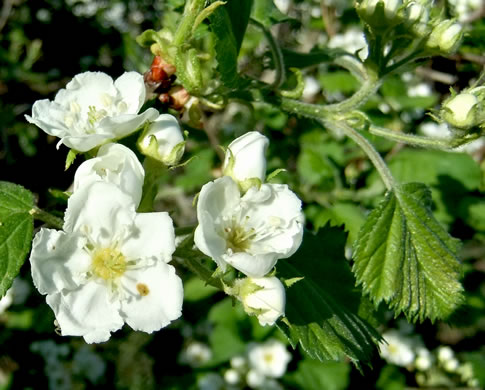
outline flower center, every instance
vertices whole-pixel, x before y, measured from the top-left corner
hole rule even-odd
[[[251,227],[248,231],[242,226],[238,224],[233,220],[229,226],[224,227],[224,231],[223,235],[226,241],[227,248],[232,250],[234,253],[241,252],[245,252],[250,246],[251,242],[255,235],[255,230]]]
[[[103,248],[95,251],[92,258],[92,263],[91,267],[94,274],[99,277],[106,280],[113,280],[118,278],[123,275],[127,267],[126,260],[125,256],[122,253],[115,249],[109,248]]]

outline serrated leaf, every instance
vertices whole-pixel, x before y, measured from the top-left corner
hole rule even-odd
[[[375,330],[357,315],[361,294],[355,287],[355,281],[347,261],[344,256],[344,250],[346,235],[341,229],[324,227],[315,235],[307,233],[299,250],[291,259],[280,261],[277,266],[278,276],[283,278],[302,277],[305,278],[287,290],[286,318],[278,322],[278,326],[285,334],[294,348],[299,344],[313,359],[326,360],[336,360],[346,356],[356,363],[369,361],[379,337]]]
[[[12,183],[0,181],[0,297],[3,297],[12,284],[14,279],[18,274],[21,267],[30,249],[33,231],[33,216],[28,212],[34,207],[34,198],[31,192],[18,185]]]
[[[387,302],[397,315],[402,311],[410,320],[443,319],[452,313],[462,300],[462,287],[459,282],[460,272],[460,264],[456,256],[459,246],[459,241],[451,237],[436,220],[430,211],[431,193],[425,185],[420,183],[410,183],[397,187],[396,191],[390,191],[376,209],[371,212],[361,230],[354,249],[354,262],[353,270],[358,282],[376,305],[383,301]]]
[[[243,37],[248,23],[252,5],[252,0],[242,2],[233,0],[229,0],[226,4],[217,8],[209,17],[211,31],[214,33],[216,57],[218,64],[218,69],[220,73],[222,82],[229,88],[236,88],[244,83],[238,73],[238,67],[237,60]]]

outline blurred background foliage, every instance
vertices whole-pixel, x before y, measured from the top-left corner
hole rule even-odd
[[[188,274],[182,276],[186,284],[183,317],[166,329],[151,335],[134,332],[126,327],[102,345],[87,345],[80,339],[55,335],[54,317],[43,297],[34,291],[27,263],[14,285],[10,307],[0,310],[0,389],[88,389],[92,388],[143,389],[239,389],[245,384],[231,384],[221,378],[236,364],[230,359],[246,353],[249,344],[275,338],[287,343],[277,328],[262,328],[254,318],[248,318],[240,306]],[[40,206],[52,209],[66,201],[58,194],[69,187],[79,160],[65,173],[64,163],[68,150],[63,146],[57,151],[55,140],[24,120],[35,100],[53,97],[75,74],[85,71],[103,71],[115,77],[130,69],[145,73],[153,59],[149,51],[137,45],[134,38],[147,28],[175,27],[185,1],[111,0],[3,0],[0,18],[0,179],[20,184],[36,193]],[[485,226],[484,169],[485,143],[481,139],[456,152],[422,150],[371,137],[399,182],[420,181],[432,186],[435,215],[453,236],[462,239],[463,280],[466,290],[466,302],[447,323],[408,325],[383,307],[371,314],[382,333],[394,328],[437,356],[431,368],[422,371],[412,365],[403,366],[377,357],[360,372],[347,361],[323,363],[311,360],[296,349],[285,375],[272,385],[287,389],[330,389],[363,388],[396,389],[431,386],[479,388],[485,386],[485,314]],[[170,211],[177,227],[196,223],[192,199],[204,183],[220,175],[219,145],[226,145],[234,138],[250,130],[262,131],[271,141],[268,157],[268,172],[286,167],[276,180],[287,184],[303,199],[308,228],[317,230],[328,224],[343,227],[348,234],[345,255],[351,258],[351,245],[368,212],[383,198],[384,187],[362,151],[350,140],[324,130],[318,123],[289,115],[268,104],[233,101],[222,111],[204,110],[198,124],[184,122],[189,135],[186,158],[197,156],[189,165],[172,171],[162,180],[157,198],[159,208]],[[433,122],[426,113],[439,105],[453,87],[458,90],[468,86],[485,65],[485,17],[479,1],[436,1],[448,17],[456,17],[467,26],[467,35],[459,52],[448,58],[433,58],[404,73],[387,79],[377,95],[366,103],[365,110],[375,123],[402,132],[446,137],[449,130]],[[313,53],[328,46],[356,52],[365,47],[361,25],[350,0],[276,0],[272,10],[289,16],[290,20],[273,27],[272,32],[284,49]],[[337,101],[357,90],[358,83],[351,75],[328,63],[311,61],[304,67],[305,87],[303,100],[323,104]],[[250,24],[243,42],[239,59],[240,71],[262,80],[272,80],[271,54],[262,32]],[[449,369],[439,360],[439,346],[450,345],[461,366],[472,367],[472,375]],[[290,51],[285,54],[288,63],[292,62]],[[135,140],[128,138],[125,143],[133,145]]]

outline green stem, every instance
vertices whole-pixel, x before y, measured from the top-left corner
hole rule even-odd
[[[276,73],[275,81],[271,84],[273,88],[279,88],[283,84],[286,79],[286,75],[284,61],[282,53],[278,43],[277,43],[269,30],[265,28],[265,26],[259,22],[253,19],[250,19],[251,23],[256,26],[262,30],[269,44],[272,54],[274,62]]]
[[[368,130],[371,134],[383,137],[394,141],[406,143],[412,145],[432,148],[441,149],[451,149],[455,146],[453,140],[449,139],[430,138],[426,137],[409,134],[394,132],[386,128],[380,127],[371,124]]]
[[[166,172],[167,168],[164,164],[150,157],[146,157],[143,165],[145,172],[145,177],[143,187],[143,195],[139,206],[137,212],[149,212],[153,211],[153,206],[155,198],[158,192],[159,185],[160,179]]]
[[[39,208],[34,206],[30,211],[30,214],[36,219],[46,223],[48,225],[57,229],[62,229],[64,224],[64,221],[60,218],[53,215]]]
[[[327,106],[313,104],[301,102],[301,101],[284,97],[281,97],[279,100],[277,105],[283,110],[302,116],[319,120],[328,116],[329,114],[327,110],[326,111]]]
[[[325,106],[325,110],[331,112],[336,112],[340,113],[353,110],[364,104],[379,88],[381,84],[381,82],[376,74],[367,69],[367,78],[361,86],[360,89],[349,98],[343,101],[338,103]]]
[[[344,68],[347,70],[362,83],[368,78],[368,75],[365,67],[361,61],[354,57],[349,55],[343,55],[334,60],[335,64]]]
[[[360,148],[364,151],[375,167],[382,179],[387,189],[390,190],[395,187],[394,179],[387,165],[379,154],[369,141],[358,132],[349,126],[342,120],[322,119],[322,122],[325,126],[338,132],[342,132],[358,144]]]

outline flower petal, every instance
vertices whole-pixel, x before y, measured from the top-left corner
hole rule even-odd
[[[116,96],[116,90],[114,86],[113,79],[108,75],[102,72],[85,72],[75,76],[67,85],[65,89],[58,92],[55,98],[55,102],[65,107],[69,107],[71,102],[76,102],[80,107],[82,112],[87,112],[90,105],[91,106],[100,107],[104,105],[103,100],[103,96]]]
[[[89,268],[91,261],[89,254],[83,250],[85,240],[78,235],[68,235],[61,231],[41,228],[34,238],[30,257],[32,277],[35,285],[41,294],[51,294],[66,289],[71,290],[77,288],[85,273]]]
[[[115,237],[115,233],[119,234],[124,231],[123,228],[132,225],[135,217],[135,204],[130,196],[126,194],[114,184],[101,182],[95,182],[89,186],[81,188],[70,197],[68,201],[68,206],[65,215],[64,229],[67,233],[80,232],[94,240],[99,247],[109,247]]]
[[[126,272],[122,279],[122,283],[123,287],[129,290],[131,294],[128,300],[122,302],[121,313],[127,324],[131,326],[134,330],[139,330],[150,333],[168,325],[172,321],[180,317],[182,308],[183,294],[183,287],[181,279],[176,275],[174,267],[160,261],[154,266],[136,270],[130,270]]]
[[[165,262],[169,262],[175,249],[175,235],[173,226],[173,222],[167,212],[155,212],[151,213],[137,213],[134,222],[134,227],[133,231],[121,244],[120,250],[128,259],[137,259],[154,256],[161,259]]]
[[[119,312],[120,304],[117,300],[111,302],[109,292],[107,286],[98,283],[94,281],[90,281],[76,290],[48,295],[47,302],[54,312],[57,320],[61,328],[62,335],[83,336],[87,343],[94,343],[107,341],[110,337],[110,333],[119,329],[123,326],[123,320]]]
[[[226,254],[222,256],[225,262],[231,265],[248,276],[257,278],[262,277],[269,273],[276,263],[278,259],[277,255],[274,253],[267,253],[256,255],[252,255],[245,252],[238,252],[231,254]]]
[[[132,196],[136,206],[140,203],[144,178],[144,172],[143,168],[135,154],[128,148],[120,144],[114,144],[110,143],[100,147],[96,158],[90,159],[82,163],[76,171],[74,179],[74,193],[81,187],[87,186],[97,181],[102,181],[115,184],[123,190],[128,195]]]
[[[98,130],[103,133],[112,134],[111,139],[118,139],[129,135],[134,132],[146,122],[155,120],[159,114],[157,110],[153,108],[149,108],[139,115],[131,114],[125,114],[103,118],[97,125]]]
[[[205,184],[202,188],[197,201],[197,210],[198,214],[205,210],[214,218],[225,213],[229,210],[233,210],[240,202],[240,193],[237,184],[229,177],[226,176]]]
[[[114,85],[118,91],[118,96],[120,96],[123,102],[127,103],[127,113],[137,114],[140,109],[145,102],[146,90],[144,80],[142,75],[136,72],[126,72],[118,78],[114,83]]]
[[[215,225],[212,217],[206,210],[201,210],[198,217],[199,224],[195,230],[194,237],[194,242],[198,249],[206,255],[212,258],[223,271],[225,271],[227,266],[226,262],[221,258],[226,251],[226,241],[215,231],[214,227]]]

